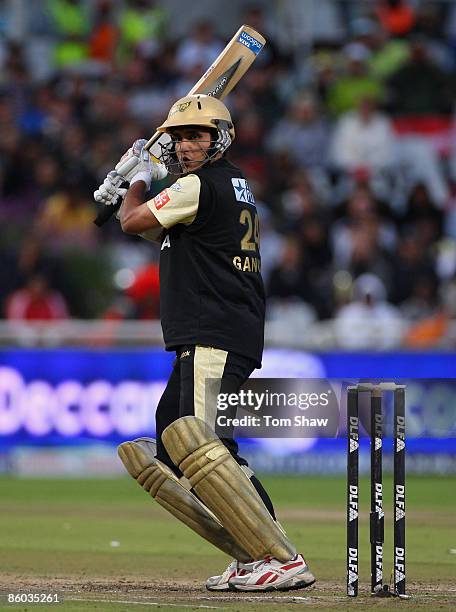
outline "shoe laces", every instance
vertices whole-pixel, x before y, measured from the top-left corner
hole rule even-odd
[[[268,554],[267,556],[260,560],[255,563],[253,567],[253,570],[255,570],[261,567],[261,566],[265,566],[269,564],[273,558],[273,557],[270,556]]]

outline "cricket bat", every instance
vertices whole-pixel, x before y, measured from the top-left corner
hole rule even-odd
[[[210,67],[188,93],[188,95],[201,93],[222,99],[229,94],[254,61],[266,42],[265,38],[250,26],[242,25]],[[170,137],[166,134],[156,132],[148,141],[145,147],[153,155],[157,156],[160,151],[159,141],[164,141]],[[117,205],[107,206],[102,210],[94,221],[97,226],[103,225],[120,207],[120,203]],[[118,174],[124,174],[130,171],[136,163],[136,159],[130,159],[118,169]]]

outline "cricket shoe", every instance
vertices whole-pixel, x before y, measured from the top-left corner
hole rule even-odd
[[[222,574],[217,576],[213,576],[208,579],[206,583],[206,588],[210,591],[224,591],[233,590],[230,586],[229,582],[232,578],[244,576],[251,572],[258,562],[244,563],[234,560],[233,560]]]
[[[229,579],[229,584],[231,588],[239,591],[271,591],[275,590],[284,591],[296,589],[305,588],[311,585],[315,582],[315,578],[309,569],[302,555],[298,554],[292,559],[284,563],[272,557],[267,557],[263,560],[257,562],[253,570],[243,575],[236,574]]]

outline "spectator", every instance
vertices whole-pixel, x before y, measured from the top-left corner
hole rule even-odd
[[[395,72],[400,69],[409,58],[410,52],[410,44],[408,40],[401,38],[397,38],[391,37],[387,31],[380,26],[372,23],[369,35],[363,38],[364,42],[371,52],[371,56],[369,60],[369,69],[372,75],[384,82]]]
[[[385,96],[384,88],[380,80],[369,73],[369,62],[371,54],[367,47],[360,43],[351,43],[345,47],[343,51],[346,64],[346,71],[329,87],[327,101],[328,108],[333,115],[338,116],[344,113],[355,109],[360,100],[367,98],[379,102],[383,100]]]
[[[266,163],[263,152],[265,128],[261,115],[253,109],[250,109],[240,115],[236,123],[236,139],[233,148],[233,153],[236,160],[245,170],[248,175],[253,171],[257,177],[264,180],[266,172]]]
[[[133,306],[133,312],[129,317],[142,320],[159,319],[159,296],[160,292],[158,264],[152,263],[136,271],[135,279],[131,286],[126,290],[126,294],[132,302]]]
[[[415,37],[411,45],[410,59],[398,70],[391,77],[388,83],[390,96],[389,101],[389,107],[394,115],[450,114],[453,106],[453,85],[448,74],[442,71],[432,60],[425,42],[422,38]]]
[[[447,9],[446,3],[433,3],[425,2],[418,5],[416,9],[416,21],[414,31],[425,39],[429,54],[433,62],[445,72],[450,73],[454,70],[455,63],[455,59],[447,39],[446,40],[444,29],[447,22],[445,13]]]
[[[0,195],[4,198],[12,197],[22,194],[26,188],[27,183],[26,178],[26,166],[23,154],[21,150],[21,134],[19,129],[13,125],[3,124],[0,128],[0,163],[2,167],[0,189]]]
[[[95,10],[94,22],[89,42],[89,59],[100,62],[108,68],[114,66],[119,35],[118,29],[115,23],[113,14],[114,8],[112,0],[98,0]]]
[[[361,182],[355,186],[344,205],[337,211],[340,218],[333,223],[331,229],[331,240],[333,245],[336,261],[340,263],[342,267],[346,266],[353,248],[352,241],[352,230],[358,226],[375,229],[375,241],[384,252],[392,252],[396,244],[396,229],[388,217],[388,213],[374,197],[372,191],[367,184]]]
[[[288,235],[285,240],[278,264],[271,272],[268,290],[268,295],[273,298],[301,300],[305,301],[311,299],[311,292],[303,263],[303,254],[299,242],[296,237],[292,235]]]
[[[87,39],[89,19],[86,10],[85,3],[80,0],[47,0],[49,14],[51,15],[57,40],[54,55],[56,66],[60,68],[79,65],[87,59],[88,55],[88,44]]]
[[[68,178],[62,190],[44,201],[37,222],[39,230],[53,247],[60,248],[75,246],[79,247],[93,245],[96,239],[95,228],[93,221],[93,207],[81,186],[80,180],[76,175]]]
[[[15,281],[15,289],[19,286],[25,285],[28,279],[34,276],[44,277],[50,285],[56,289],[60,289],[65,280],[61,278],[60,264],[59,259],[49,254],[46,250],[42,240],[37,234],[26,234],[19,246],[16,259],[9,269],[10,274],[14,270],[13,277]]]
[[[50,155],[46,155],[37,160],[33,168],[33,180],[34,192],[40,204],[43,199],[48,198],[55,194],[61,187],[61,179],[62,173],[60,164],[56,156]]]
[[[361,97],[355,110],[342,115],[338,120],[334,130],[331,148],[333,161],[337,169],[350,174],[355,175],[361,172],[370,179],[374,187],[376,186],[385,193],[388,187],[387,185],[377,185],[385,182],[395,167],[394,150],[394,136],[391,121],[385,114],[378,111],[375,100],[369,97]]]
[[[50,289],[46,277],[42,275],[35,274],[28,279],[24,287],[15,291],[7,298],[6,302],[5,315],[8,320],[59,320],[68,318],[68,310],[63,296],[59,293]]]
[[[422,183],[418,183],[413,189],[408,200],[405,212],[400,221],[402,226],[409,231],[414,231],[416,239],[421,249],[426,250],[442,236],[443,228],[444,213],[439,210],[431,198],[426,185]]]
[[[399,346],[406,327],[399,311],[386,301],[386,290],[379,278],[371,274],[363,274],[356,279],[353,286],[353,302],[341,307],[335,318],[335,333],[338,345],[342,348],[353,350],[365,349],[384,350]]]
[[[414,286],[414,280],[419,277],[424,277],[429,278],[435,275],[435,270],[433,262],[428,253],[424,250],[417,240],[416,233],[412,230],[404,232],[401,238],[398,247],[393,266],[392,301],[396,305],[404,302],[412,297]]]
[[[436,275],[426,274],[421,273],[412,279],[412,289],[411,296],[400,305],[401,310],[405,318],[409,321],[415,322],[431,318],[440,312],[440,306],[437,291],[438,287]]]
[[[355,276],[367,273],[372,273],[379,277],[386,288],[390,289],[391,285],[392,269],[392,263],[391,258],[382,246],[380,242],[380,231],[378,218],[373,216],[361,223],[353,225],[350,229],[350,249],[349,258],[346,268]]]
[[[160,44],[163,34],[166,30],[167,12],[162,3],[158,3],[153,0],[129,0],[123,7],[119,16],[119,25],[121,41],[120,48],[120,54],[122,61],[127,61],[136,56],[147,58],[155,57],[159,52]]]
[[[385,30],[393,36],[406,36],[412,29],[415,22],[415,13],[413,8],[407,0],[378,0],[376,8],[376,12],[380,22]]]
[[[283,113],[283,104],[278,92],[278,88],[276,84],[276,74],[275,69],[270,66],[265,66],[264,70],[253,67],[245,76],[245,87],[248,91],[249,97],[256,111],[259,112],[265,125],[272,126],[277,122],[278,117],[281,117]]]
[[[321,115],[316,98],[308,92],[298,94],[291,102],[284,118],[279,120],[269,136],[267,147],[274,154],[286,153],[298,167],[324,171],[327,167],[328,161],[329,133],[329,126]]]
[[[197,69],[200,75],[209,67],[223,49],[223,45],[218,37],[215,33],[213,23],[208,20],[202,20],[195,23],[189,37],[183,40],[178,47],[176,55],[176,64],[183,73],[187,75]]]
[[[320,319],[326,319],[332,316],[333,305],[331,288],[333,267],[333,255],[328,237],[328,218],[319,210],[313,213],[304,215],[301,220],[298,234],[303,252],[306,274],[311,290],[312,298],[311,302],[315,309]]]
[[[395,154],[397,163],[396,174],[398,181],[396,193],[392,198],[398,209],[403,209],[406,205],[410,192],[417,184],[424,184],[434,203],[439,209],[443,209],[448,203],[450,196],[449,187],[441,161],[428,140],[420,135],[413,135],[397,138],[395,146]]]
[[[308,216],[319,212],[320,206],[315,189],[307,173],[300,169],[294,171],[289,178],[289,189],[283,192],[281,199],[281,207],[280,211],[282,222],[282,226],[290,231],[297,225],[304,216]]]
[[[278,264],[271,272],[268,288],[267,316],[269,323],[269,337],[271,342],[277,342],[281,345],[299,345],[306,336],[309,327],[317,318],[317,314],[311,303],[312,297],[312,290],[308,280],[303,260],[303,253],[300,247],[298,239],[292,235],[286,235]]]

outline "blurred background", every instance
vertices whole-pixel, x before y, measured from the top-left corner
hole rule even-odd
[[[151,136],[173,102],[189,90],[243,22],[257,28],[269,43],[227,101],[236,126],[236,140],[230,150],[231,160],[242,168],[257,199],[261,222],[262,269],[268,298],[265,357],[260,376],[332,378],[343,405],[346,382],[363,378],[409,380],[410,469],[416,472],[456,473],[456,4],[449,0],[281,0],[255,2],[200,0],[189,9],[179,0],[0,0],[0,471],[17,474],[107,474],[120,472],[113,445],[126,438],[154,434],[153,413],[171,366],[172,356],[163,352],[159,314],[158,246],[124,234],[114,220],[100,230],[92,223],[97,211],[91,195],[135,138]],[[262,471],[341,473],[346,469],[343,437],[337,440],[253,440],[244,450]]]

